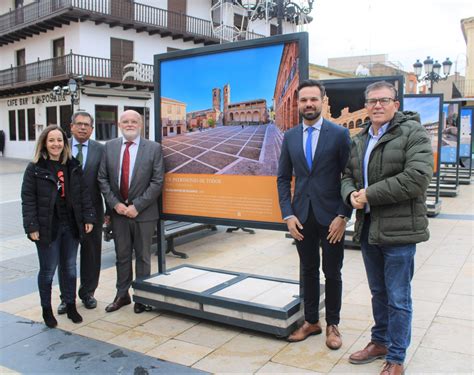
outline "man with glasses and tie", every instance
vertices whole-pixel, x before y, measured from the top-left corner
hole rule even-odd
[[[83,171],[83,177],[89,191],[96,214],[97,221],[92,231],[84,236],[81,241],[80,252],[80,285],[78,294],[84,305],[88,309],[96,308],[97,302],[94,296],[95,291],[98,285],[101,266],[102,236],[102,227],[104,219],[104,212],[102,196],[100,190],[97,179],[98,171],[104,148],[102,144],[90,139],[93,129],[94,119],[88,112],[82,111],[78,111],[73,114],[70,127],[72,136],[69,141],[71,147],[72,155],[81,163]],[[66,314],[66,304],[62,299],[58,309],[58,314]],[[61,267],[59,267],[58,274],[61,278]]]
[[[298,86],[298,110],[303,119],[303,123],[287,131],[284,136],[279,163],[277,182],[280,207],[283,218],[286,222],[290,233],[295,240],[301,264],[304,299],[305,323],[288,337],[289,342],[302,341],[309,336],[323,333],[319,318],[320,286],[319,282],[320,254],[320,243],[322,248],[322,267],[325,278],[326,344],[329,348],[335,350],[341,348],[342,340],[338,327],[340,316],[342,293],[341,269],[343,264],[345,227],[352,210],[343,202],[340,192],[341,175],[348,159],[350,144],[349,131],[343,127],[328,121],[321,116],[325,89],[319,81],[305,80]],[[293,197],[291,191],[293,175],[295,179]]]
[[[352,354],[348,360],[354,364],[365,364],[380,358],[386,358],[381,375],[403,374],[403,364],[411,337],[412,306],[411,293],[411,280],[413,276],[416,244],[429,239],[426,200],[426,192],[432,177],[434,164],[429,135],[420,122],[419,114],[412,112],[400,112],[396,88],[385,80],[368,85],[365,92],[366,106],[370,120],[366,127],[353,138],[349,160],[343,175],[341,193],[345,202],[357,210],[354,239],[361,242],[362,255],[372,296],[372,310],[375,323],[371,331],[371,340],[365,348]]]
[[[133,280],[132,259],[133,252],[135,252],[135,278],[150,276],[151,266],[151,250],[152,238],[157,226],[158,214],[158,198],[162,189],[164,174],[164,168],[161,144],[144,139],[140,135],[143,125],[142,116],[134,110],[126,110],[120,117],[118,126],[123,136],[107,142],[99,171],[99,184],[111,214],[111,220],[115,246],[117,279],[116,286],[117,292],[114,301],[106,307],[106,312],[113,312],[131,303],[129,289]],[[134,304],[134,313],[142,313],[148,307],[139,303]]]

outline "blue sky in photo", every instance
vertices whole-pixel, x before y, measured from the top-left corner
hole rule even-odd
[[[161,96],[181,101],[187,104],[186,112],[212,108],[212,89],[216,87],[221,88],[221,111],[223,104],[223,88],[225,84],[230,83],[230,102],[233,103],[256,99],[267,99],[267,107],[271,106],[278,71],[284,45],[282,44],[232,51],[220,52],[204,55],[166,60],[161,63]]]
[[[414,97],[410,98],[404,98],[403,111],[415,111],[419,113],[422,124],[433,122],[438,122],[439,120],[440,99],[437,97]]]

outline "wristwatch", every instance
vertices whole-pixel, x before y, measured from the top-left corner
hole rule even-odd
[[[348,223],[350,219],[350,218],[347,217],[343,215],[339,215],[337,216],[341,218],[347,223]]]

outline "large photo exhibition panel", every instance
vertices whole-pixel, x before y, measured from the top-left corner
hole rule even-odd
[[[441,156],[441,163],[450,164],[457,164],[459,155],[459,135],[460,137],[459,128],[459,103],[449,103],[445,102],[443,105],[443,128],[442,133]]]
[[[297,33],[257,40],[176,52],[155,56],[155,71],[159,73],[156,99],[159,103],[159,114],[156,119],[159,124],[158,137],[162,144],[165,164],[165,182],[162,198],[162,218],[167,219],[222,224],[285,230],[279,207],[276,180],[281,144],[285,130],[299,124],[297,105],[297,87],[300,81],[307,78],[308,72],[307,33]]]
[[[439,158],[441,143],[441,132],[440,127],[443,117],[442,113],[443,96],[438,94],[434,94],[430,95],[406,95],[403,100],[404,104],[404,110],[416,112],[420,115],[420,119],[421,123],[428,133],[430,137],[434,159],[434,174],[436,175],[440,169],[440,158]]]
[[[368,113],[365,107],[365,90],[368,85],[380,81],[385,81],[394,85],[397,91],[397,99],[400,100],[400,110],[402,110],[403,102],[403,76],[382,76],[380,77],[374,77],[351,79],[341,79],[327,80],[323,81],[326,89],[326,96],[323,103],[322,117],[349,129],[351,136],[358,134],[367,123],[369,119]]]
[[[461,130],[460,139],[460,158],[470,158],[472,151],[472,130],[474,122],[473,115],[473,107],[461,107],[460,126],[460,132]]]

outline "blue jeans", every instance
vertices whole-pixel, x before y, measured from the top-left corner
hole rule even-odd
[[[60,287],[62,295],[63,301],[67,303],[75,303],[76,287],[76,260],[79,240],[74,237],[68,225],[60,224],[58,230],[56,239],[48,245],[36,243],[40,267],[38,277],[38,285],[41,302],[41,306],[45,308],[51,307],[51,293],[53,278],[58,264],[61,265]]]
[[[414,271],[414,258],[416,250],[416,244],[398,245],[372,245],[368,243],[368,235],[370,223],[370,216],[366,214],[366,220],[362,229],[361,242],[362,253],[372,297],[372,311],[375,324],[372,328],[371,337],[373,342],[389,347],[386,361],[401,364],[405,361],[406,351],[410,343],[411,337],[412,308],[411,289],[411,282]]]

